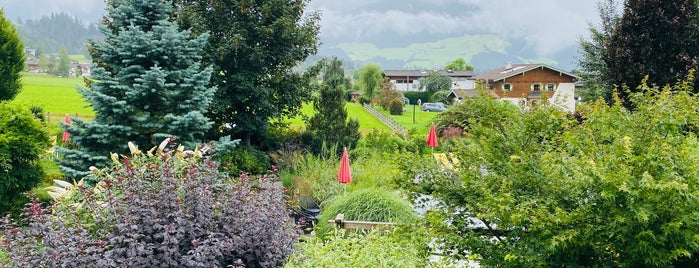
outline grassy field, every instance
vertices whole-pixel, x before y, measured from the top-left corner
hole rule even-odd
[[[77,91],[77,87],[84,86],[82,78],[63,78],[55,77],[43,74],[23,73],[23,89],[13,101],[19,103],[29,106],[33,105],[37,105],[43,108],[45,112],[49,112],[53,114],[71,114],[94,115],[94,113],[87,103]],[[360,131],[364,133],[374,130],[385,131],[391,130],[358,104],[354,103],[346,103],[346,108],[350,118],[356,118],[360,123]],[[429,125],[432,119],[438,113],[421,112],[418,107],[416,111],[415,124],[412,120],[412,108],[410,105],[407,112],[401,116],[390,116],[395,120],[409,130],[413,128],[417,130],[417,133],[427,133],[429,129]],[[293,127],[302,129],[305,125],[301,116],[285,120]],[[311,104],[304,104],[301,111],[305,116],[312,116],[314,112],[313,108]],[[389,113],[377,107],[379,111]],[[63,120],[62,116],[57,119]]]
[[[22,89],[13,102],[21,103],[28,106],[37,105],[43,108],[45,112],[60,114],[72,114],[93,115],[94,113],[87,103],[77,91],[77,86],[84,86],[83,78],[63,78],[55,77],[43,74],[26,73],[22,73]]]
[[[440,113],[435,112],[431,112],[421,111],[421,109],[415,105],[407,105],[403,115],[390,115],[390,111],[385,110],[378,106],[375,107],[378,111],[387,115],[401,125],[407,130],[415,129],[415,133],[419,135],[423,134],[427,135],[430,129],[430,125],[433,121],[435,116]],[[413,110],[415,116],[413,121]]]
[[[354,118],[358,120],[360,124],[360,132],[369,132],[373,130],[387,131],[391,130],[387,126],[382,123],[363,108],[361,105],[353,103],[346,103],[345,107],[347,111],[350,118]],[[293,127],[296,128],[301,128],[305,127],[305,123],[300,115],[299,116],[285,120]],[[300,112],[304,115],[309,117],[313,115],[314,111],[311,103],[304,103]]]

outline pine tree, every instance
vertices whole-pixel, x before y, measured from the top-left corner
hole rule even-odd
[[[578,63],[580,67],[580,71],[579,75],[584,86],[583,90],[577,92],[586,101],[594,101],[601,97],[610,103],[612,100],[613,85],[611,83],[611,73],[603,58],[606,52],[606,43],[610,40],[612,35],[619,24],[621,16],[617,11],[617,0],[603,0],[598,3],[598,9],[601,21],[599,26],[589,24],[590,40],[580,39],[580,56]]]
[[[208,37],[204,34],[192,40],[190,31],[181,31],[176,24],[168,20],[171,7],[166,1],[138,0],[110,1],[107,8],[107,14],[100,29],[106,36],[105,41],[89,43],[93,63],[91,88],[80,88],[80,92],[92,106],[96,115],[94,121],[88,122],[75,117],[72,124],[64,127],[71,135],[72,142],[57,151],[63,154],[61,168],[69,177],[81,177],[87,175],[89,166],[105,167],[110,153],[126,153],[129,141],[141,146],[155,146],[167,137],[175,136],[179,143],[191,144],[202,140],[212,123],[203,115],[212,100],[215,89],[208,87],[212,69],[201,65],[201,53]]]
[[[20,81],[20,73],[24,68],[25,64],[24,49],[16,29],[4,15],[4,11],[0,8],[0,101],[13,99],[20,90],[21,86]]]
[[[347,120],[347,112],[345,108],[345,89],[346,80],[342,66],[342,61],[336,58],[332,58],[325,66],[322,83],[319,96],[314,102],[315,115],[308,121],[308,132],[312,138],[311,143],[311,148],[313,152],[320,153],[324,144],[329,147],[336,145],[338,151],[345,147],[351,148],[355,147],[360,137],[358,120],[354,119]]]
[[[649,77],[648,84],[654,84],[662,86],[674,84],[685,77],[689,69],[697,67],[699,43],[699,29],[697,25],[697,7],[694,0],[657,0],[653,1],[641,0],[627,0],[625,4],[623,15],[620,23],[607,44],[604,59],[608,67],[611,78],[613,84],[619,86],[626,84],[630,91],[638,91],[638,87],[645,76]],[[623,90],[619,90],[620,97],[628,104],[628,93]]]

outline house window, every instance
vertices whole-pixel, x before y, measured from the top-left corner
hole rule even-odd
[[[512,84],[508,83],[504,83],[503,85],[502,83],[502,91],[512,91]]]
[[[555,91],[556,87],[555,84],[551,83],[546,84],[546,88],[545,86],[546,91]]]
[[[539,83],[533,83],[531,86],[531,91],[536,92],[542,91],[541,90],[541,84]]]

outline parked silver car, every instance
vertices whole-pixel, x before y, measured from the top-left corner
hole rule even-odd
[[[441,102],[438,102],[434,103],[426,103],[422,104],[422,111],[437,112],[441,112],[446,110],[446,106],[442,103]]]

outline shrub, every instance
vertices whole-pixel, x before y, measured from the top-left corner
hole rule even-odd
[[[44,174],[38,162],[40,156],[49,147],[49,140],[48,136],[39,120],[34,117],[29,110],[18,105],[1,102],[0,107],[0,216],[9,211],[21,209],[22,205],[16,208],[14,199],[21,198],[22,193],[29,190],[40,182]]]
[[[271,165],[270,157],[266,153],[251,147],[247,147],[239,146],[232,150],[219,156],[221,164],[225,169],[233,174],[240,174],[243,172],[248,172],[252,174],[263,174],[267,172]]]
[[[417,219],[417,215],[407,200],[398,195],[383,189],[375,188],[365,188],[342,195],[338,196],[323,207],[316,232],[319,237],[324,237],[330,234],[330,230],[331,226],[327,224],[328,220],[333,219],[340,213],[344,214],[346,220],[355,221],[392,222],[403,224],[413,223]]]
[[[418,99],[423,103],[428,102],[428,93],[425,91],[409,91],[407,92],[403,92],[404,96],[410,100],[410,104],[416,104]]]
[[[285,267],[428,267],[428,247],[429,237],[423,228],[397,228],[388,232],[371,231],[366,235],[354,234],[344,237],[344,232],[336,231],[330,238],[325,241],[316,237],[310,239],[299,245],[299,251],[293,254]]]
[[[401,115],[403,114],[403,110],[404,102],[399,98],[393,98],[389,103],[389,110],[391,115]]]
[[[0,246],[0,252],[5,251],[10,261],[1,265],[17,267],[145,267],[156,266],[179,267],[227,267],[231,266],[262,267],[280,266],[285,262],[293,249],[298,233],[290,218],[282,191],[274,182],[274,174],[254,179],[250,177],[228,178],[218,170],[218,165],[207,157],[200,158],[200,152],[185,151],[181,149],[158,153],[154,156],[139,151],[132,146],[133,157],[113,157],[116,163],[112,170],[96,170],[94,174],[101,182],[94,188],[78,187],[74,197],[59,201],[51,209],[43,209],[35,200],[26,212],[29,217],[28,227],[20,229],[11,224],[4,224],[0,236],[4,239]],[[80,200],[73,204],[68,200]]]

